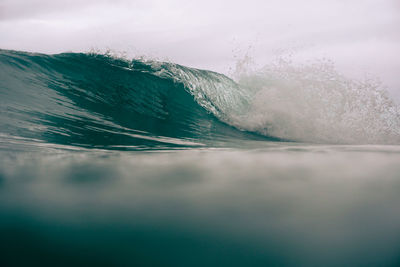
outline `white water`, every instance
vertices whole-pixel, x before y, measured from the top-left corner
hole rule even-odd
[[[290,140],[322,143],[373,144],[400,144],[400,115],[399,108],[389,97],[383,84],[377,79],[354,80],[346,77],[337,72],[333,62],[326,60],[320,60],[307,64],[297,65],[286,59],[280,59],[258,71],[247,72],[239,63],[237,72],[239,85],[253,93],[253,99],[248,112],[244,114],[232,114],[229,121],[239,128]]]

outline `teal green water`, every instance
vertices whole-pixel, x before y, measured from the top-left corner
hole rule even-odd
[[[392,121],[393,132],[373,131],[373,125],[383,125],[363,118],[375,139],[389,141],[370,145],[333,142],[307,142],[296,140],[289,129],[299,125],[288,125],[288,117],[279,110],[266,125],[261,127],[259,117],[249,127],[249,120],[262,114],[263,108],[255,110],[263,94],[242,86],[222,74],[189,68],[171,63],[116,59],[105,55],[73,54],[46,55],[0,50],[0,246],[2,266],[398,266],[400,262],[400,149],[396,139],[384,139],[396,133],[396,124]],[[279,118],[283,120],[281,125],[271,124]],[[359,139],[366,136],[365,132],[359,132]]]
[[[50,143],[83,147],[95,147],[109,149],[139,149],[211,146],[224,146],[223,143],[236,143],[237,139],[269,140],[266,138],[240,131],[220,121],[215,115],[223,116],[231,109],[230,105],[242,106],[247,98],[241,94],[240,89],[234,82],[225,76],[217,73],[192,69],[169,63],[146,62],[134,61],[130,62],[101,55],[75,54],[44,55],[10,51],[1,51],[0,55],[1,121],[2,134],[13,137],[22,137]],[[218,99],[217,93],[223,94],[228,99]],[[193,83],[190,79],[194,74],[196,79]],[[213,91],[214,95],[207,94],[207,90]]]

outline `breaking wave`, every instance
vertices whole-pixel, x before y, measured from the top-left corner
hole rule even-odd
[[[400,119],[398,107],[391,101],[380,84],[372,80],[363,82],[350,80],[336,72],[332,63],[324,61],[298,67],[283,60],[252,74],[242,75],[237,82],[220,73],[190,68],[171,63],[141,60],[127,60],[99,54],[67,53],[52,55],[0,50],[0,115],[1,137],[3,145],[11,140],[28,140],[32,142],[91,148],[122,149],[135,149],[234,146],[244,140],[279,141],[299,141],[315,143],[355,143],[400,144]]]

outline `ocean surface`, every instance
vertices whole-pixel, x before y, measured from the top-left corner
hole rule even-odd
[[[387,95],[383,86],[376,80],[354,81],[336,72],[333,62],[323,61],[301,66],[282,61],[251,74],[242,75],[236,80],[215,72],[190,68],[169,62],[139,59],[128,60],[104,54],[86,53],[67,53],[52,55],[4,50],[0,50],[0,266],[400,266],[400,109]]]

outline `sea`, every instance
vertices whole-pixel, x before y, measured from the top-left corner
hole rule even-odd
[[[128,59],[100,53],[65,53],[52,55],[5,50],[0,50],[0,266],[400,266],[400,109],[387,93],[383,85],[377,79],[353,80],[339,73],[331,61],[322,60],[311,64],[299,65],[283,60],[234,79],[216,72],[186,67],[175,63],[144,59]]]

